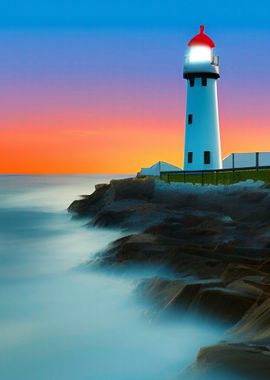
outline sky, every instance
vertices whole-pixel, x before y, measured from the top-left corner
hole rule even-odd
[[[223,158],[232,152],[270,151],[270,95],[269,50],[270,28],[270,4],[267,0],[209,1],[143,0],[132,1],[116,0],[112,1],[100,0],[10,0],[0,1],[0,173],[32,174],[99,173],[135,173],[140,169],[161,160],[180,166],[183,162],[186,84],[182,77],[183,61],[188,42],[199,30],[199,25],[204,23],[206,32],[214,40],[220,60],[221,77],[218,82],[218,88],[222,149]]]

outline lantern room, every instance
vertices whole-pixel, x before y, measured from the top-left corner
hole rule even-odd
[[[191,39],[188,45],[189,47],[188,56],[187,56],[189,63],[212,62],[213,59],[212,50],[215,46],[215,44],[211,38],[203,32],[205,28],[202,24],[200,27],[200,33]]]
[[[184,71],[184,78],[188,79],[191,74],[196,73],[208,73],[217,79],[219,76],[219,57],[213,55],[213,49],[215,48],[215,44],[211,38],[204,32],[204,27],[202,24],[200,27],[200,32],[188,42],[188,50],[187,54],[185,58]]]

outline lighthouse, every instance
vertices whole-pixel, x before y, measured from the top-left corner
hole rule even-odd
[[[204,170],[213,170],[222,168],[218,106],[217,89],[217,79],[220,77],[219,72],[219,57],[213,55],[213,50],[215,45],[211,38],[204,33],[204,26],[200,25],[200,33],[190,40],[188,47],[188,52],[185,59],[183,78],[187,80],[186,118],[185,135],[184,169],[189,171]]]

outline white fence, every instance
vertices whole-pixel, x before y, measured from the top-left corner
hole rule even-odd
[[[233,153],[223,159],[223,169],[243,168],[248,167],[255,167],[270,166],[270,152],[254,152],[252,153]]]

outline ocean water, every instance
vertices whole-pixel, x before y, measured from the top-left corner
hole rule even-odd
[[[219,329],[202,326],[197,322],[174,323],[152,322],[145,316],[147,305],[142,305],[133,294],[141,274],[120,276],[110,274],[105,271],[83,271],[83,264],[111,242],[122,235],[122,231],[85,227],[86,220],[73,220],[66,210],[69,204],[80,195],[92,192],[96,183],[109,182],[112,176],[77,176],[0,176],[0,379],[9,380],[156,380],[169,379],[188,365],[195,357],[200,347],[216,342],[222,336]]]

